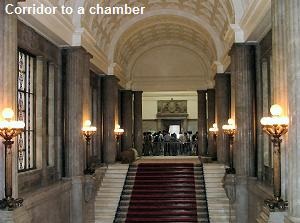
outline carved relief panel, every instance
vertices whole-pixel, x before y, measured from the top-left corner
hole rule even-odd
[[[187,115],[187,100],[176,100],[170,99],[172,100],[159,100],[157,103],[157,117],[178,116],[182,116],[186,117]]]

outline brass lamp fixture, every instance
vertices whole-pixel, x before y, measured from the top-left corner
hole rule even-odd
[[[282,112],[281,106],[277,104],[271,106],[270,110],[272,117],[264,117],[260,120],[264,131],[271,137],[271,141],[273,145],[273,171],[274,189],[273,187],[274,198],[265,200],[265,204],[271,209],[275,209],[276,208],[280,210],[285,210],[289,204],[287,202],[282,200],[281,195],[281,167],[280,146],[282,141],[281,137],[287,133],[288,129],[289,119],[285,116],[281,116]]]
[[[226,168],[226,173],[229,174],[235,174],[235,171],[233,163],[233,143],[234,137],[236,130],[235,121],[233,119],[229,119],[227,125],[223,125],[222,128],[225,134],[229,137],[230,147],[230,151],[229,156],[230,164],[229,168]]]
[[[18,207],[22,206],[23,200],[24,199],[20,198],[14,199],[12,196],[12,156],[13,158],[12,150],[12,146],[14,142],[12,139],[17,136],[23,132],[25,127],[25,123],[22,121],[15,121],[12,119],[14,115],[14,114],[13,110],[9,108],[5,108],[2,113],[4,120],[0,122],[0,136],[4,139],[3,143],[5,147],[5,198],[3,198],[0,202],[0,207],[1,209],[5,209],[12,210]]]
[[[114,130],[115,136],[118,143],[120,139],[120,138],[124,133],[124,129],[120,128],[120,125],[117,124]]]
[[[219,130],[217,124],[215,123],[214,122],[213,127],[209,128],[209,132],[210,132],[215,136],[217,136]]]
[[[86,169],[84,170],[84,174],[91,175],[95,173],[95,169],[92,167],[91,166],[89,159],[90,155],[89,152],[90,142],[92,138],[93,135],[95,135],[97,128],[93,126],[91,126],[91,122],[90,120],[86,120],[81,130],[86,142]]]

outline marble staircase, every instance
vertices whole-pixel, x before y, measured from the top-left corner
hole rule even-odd
[[[129,165],[125,164],[113,164],[109,165],[106,172],[101,185],[97,193],[95,201],[95,223],[113,223],[115,216],[117,210],[124,184],[127,174]]]
[[[208,222],[208,216],[202,166],[190,164],[147,164],[138,167],[133,164],[129,169],[116,216],[114,223],[133,222],[146,223],[161,222]]]
[[[223,178],[225,174],[225,166],[221,164],[211,163],[204,163],[203,166],[205,182],[207,198],[208,208],[209,213],[210,223],[223,223],[234,222],[235,218],[234,209],[233,211],[229,204],[229,200],[223,187]]]

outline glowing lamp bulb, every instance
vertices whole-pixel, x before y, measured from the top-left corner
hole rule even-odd
[[[2,117],[3,115],[4,119],[12,119],[14,115],[14,113],[12,109],[10,108],[5,108],[2,112]]]
[[[86,120],[84,123],[84,126],[89,127],[87,126],[91,126],[91,121],[90,120]]]
[[[280,116],[282,113],[282,107],[280,105],[276,104],[275,104],[271,106],[270,111],[273,116]]]
[[[230,125],[234,125],[235,123],[236,122],[232,119],[228,119],[228,124]]]
[[[217,124],[215,122],[213,125],[213,128],[217,129],[215,128],[217,128]]]

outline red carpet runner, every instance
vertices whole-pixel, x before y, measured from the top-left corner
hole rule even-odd
[[[203,174],[201,166],[187,163],[169,163],[165,164],[157,163],[144,163],[130,168],[124,188],[119,207],[119,212],[116,216],[115,222],[124,222],[128,223],[135,222],[143,223],[172,222],[180,223],[187,222],[209,222],[208,219],[206,198]],[[127,214],[123,212],[125,211],[126,199],[131,200],[127,202],[128,205]],[[136,171],[135,178],[132,172]]]

